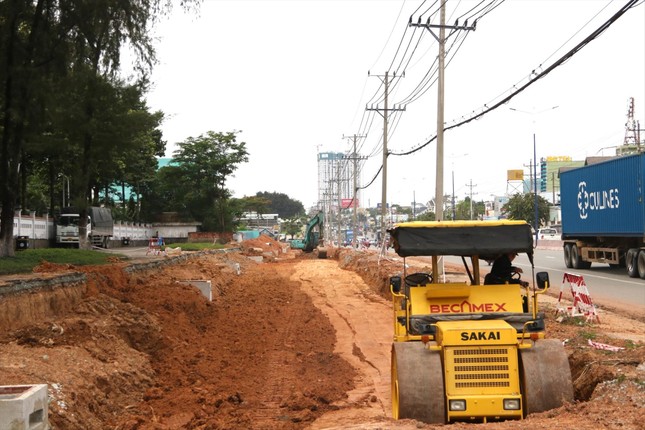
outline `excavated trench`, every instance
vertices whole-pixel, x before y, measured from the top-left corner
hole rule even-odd
[[[375,425],[390,428],[425,428],[424,424],[390,420],[390,384],[391,307],[387,279],[398,270],[399,263],[379,258],[377,254],[343,251],[324,261],[299,253],[283,253],[281,247],[266,239],[235,252],[195,254],[133,262],[116,262],[108,267],[74,268],[43,264],[38,275],[0,282],[0,378],[5,384],[48,383],[50,388],[50,420],[54,428],[78,429],[85,428],[155,429],[160,428],[371,428]],[[576,402],[550,412],[528,417],[523,428],[557,425],[566,428],[639,428],[644,403],[645,346],[623,334],[644,332],[640,321],[604,318],[601,327],[574,320],[558,323],[553,303],[545,303],[548,336],[566,340]],[[195,288],[180,282],[191,279],[211,280],[213,297],[210,302]],[[588,346],[590,341],[625,348],[618,351],[600,350]],[[515,428],[509,423],[488,423],[480,428]],[[247,258],[262,255],[263,264]]]

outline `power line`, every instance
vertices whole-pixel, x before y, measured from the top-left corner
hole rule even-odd
[[[464,125],[474,120],[479,118],[503,105],[532,85],[540,79],[546,76],[555,69],[563,64],[588,44],[595,39],[614,23],[617,19],[625,13],[638,2],[643,0],[631,0],[608,20],[599,27],[581,42],[561,57],[554,63],[546,69],[539,73],[534,70],[531,73],[534,77],[525,84],[492,106],[484,105],[484,109],[479,113],[465,120],[451,126],[443,128],[446,131]],[[435,136],[423,144],[406,152],[400,153],[392,153],[392,155],[400,156],[409,155],[422,149],[436,139]]]

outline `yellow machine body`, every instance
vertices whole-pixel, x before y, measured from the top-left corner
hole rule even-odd
[[[441,322],[437,324],[437,343],[442,349],[448,421],[480,419],[519,419],[523,417],[518,360],[517,334],[515,329],[506,322],[497,320],[471,321]],[[520,408],[509,410],[504,408],[505,400],[515,399]],[[463,400],[464,408],[452,411],[450,405],[455,400]]]
[[[534,274],[532,288],[513,283],[481,285],[480,260],[491,261],[503,254],[526,253],[532,264],[533,246],[530,226],[522,221],[479,221],[447,222],[405,222],[390,230],[394,248],[404,259],[404,274],[391,277],[394,323],[394,341],[392,345],[392,409],[394,418],[410,418],[433,424],[461,421],[482,422],[524,418],[527,414],[551,409],[573,400],[573,389],[567,356],[561,343],[555,339],[545,339],[544,315],[538,312],[537,298],[548,289],[548,274],[544,272]],[[446,282],[444,274],[439,272],[439,258],[443,255],[462,257],[469,282]],[[432,273],[406,273],[405,257],[424,256],[432,258]]]

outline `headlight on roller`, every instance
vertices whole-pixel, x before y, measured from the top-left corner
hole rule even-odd
[[[503,403],[504,410],[520,410],[520,399],[505,399],[504,398]]]
[[[458,400],[450,400],[449,403],[449,410],[452,411],[465,411],[466,409],[466,400],[460,399]]]

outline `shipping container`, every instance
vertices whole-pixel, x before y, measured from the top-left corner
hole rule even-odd
[[[563,252],[567,268],[589,268],[592,262],[609,264],[613,267],[626,267],[629,275],[633,277],[639,276],[645,280],[645,251],[644,247],[645,227],[645,193],[643,182],[645,171],[645,153],[618,157],[577,168],[560,171]]]
[[[577,168],[562,172],[560,176],[561,192],[562,224],[563,235],[583,235],[590,236],[611,234],[619,236],[644,235],[645,229],[643,175],[645,171],[645,157],[640,154],[615,158],[608,161]]]

